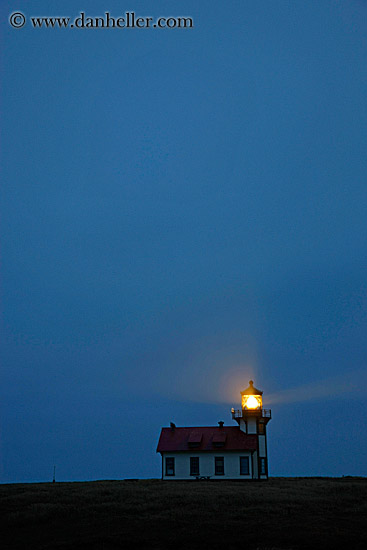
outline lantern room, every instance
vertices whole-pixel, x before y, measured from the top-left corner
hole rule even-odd
[[[262,398],[263,392],[255,387],[253,381],[250,379],[248,388],[241,392],[241,409],[239,410],[232,409],[232,418],[240,424],[241,429],[246,430],[247,428],[248,418],[257,419],[257,424],[267,424],[271,417],[271,409],[263,409],[263,402]]]
[[[249,382],[249,387],[241,393],[241,405],[243,411],[254,411],[262,409],[262,391],[254,387],[252,379]]]

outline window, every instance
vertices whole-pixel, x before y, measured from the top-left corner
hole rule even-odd
[[[165,461],[166,471],[166,476],[174,476],[175,474],[175,461],[174,457],[166,457]]]
[[[223,428],[220,428],[218,432],[214,434],[212,441],[214,447],[218,448],[223,447],[224,447],[226,441],[227,435]]]
[[[247,456],[243,457],[240,457],[240,475],[249,475],[249,457]]]
[[[194,430],[194,431],[191,432],[188,441],[188,446],[191,448],[199,448],[202,440],[202,432]]]
[[[264,458],[260,458],[260,475],[266,475],[266,459]]]
[[[265,427],[264,423],[259,423],[258,428],[258,433],[261,434],[265,434]]]
[[[215,457],[215,475],[224,475],[224,457]]]
[[[190,475],[192,476],[196,476],[200,475],[199,462],[199,457],[190,457]]]

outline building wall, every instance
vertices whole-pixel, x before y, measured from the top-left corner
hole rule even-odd
[[[257,432],[257,420],[255,417],[251,417],[247,419],[247,433],[250,434],[256,434]]]
[[[163,453],[163,479],[170,480],[195,479],[196,476],[190,476],[190,457],[200,457],[200,476],[211,476],[212,479],[252,479],[252,466],[251,453],[247,451],[241,452],[227,452],[218,450],[218,452],[196,452],[168,453]],[[165,457],[175,457],[175,476],[165,476]],[[240,456],[245,456],[249,457],[249,475],[240,475]],[[215,475],[215,457],[224,457],[224,475]],[[254,466],[257,474],[256,460],[254,460]]]
[[[253,476],[256,480],[258,477],[258,453],[256,450],[253,454]]]
[[[266,446],[265,435],[260,435],[258,436],[259,450],[259,457],[266,457]]]

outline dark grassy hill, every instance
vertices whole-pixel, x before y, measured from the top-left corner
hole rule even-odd
[[[121,548],[172,549],[193,549],[197,548],[263,550],[298,549],[337,549],[350,550],[367,548],[367,478],[275,478],[265,482],[233,482],[225,481],[163,482],[156,480],[126,481],[106,481],[75,483],[0,485],[0,548],[5,549],[101,549],[105,550]]]

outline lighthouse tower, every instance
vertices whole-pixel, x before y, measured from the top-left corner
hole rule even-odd
[[[254,387],[254,383],[250,379],[248,388],[241,392],[241,410],[236,410],[232,407],[232,418],[238,422],[241,431],[247,434],[255,435],[257,442],[256,449],[252,454],[253,477],[259,479],[268,479],[268,473],[267,436],[267,425],[271,418],[271,409],[262,409],[262,391]]]

